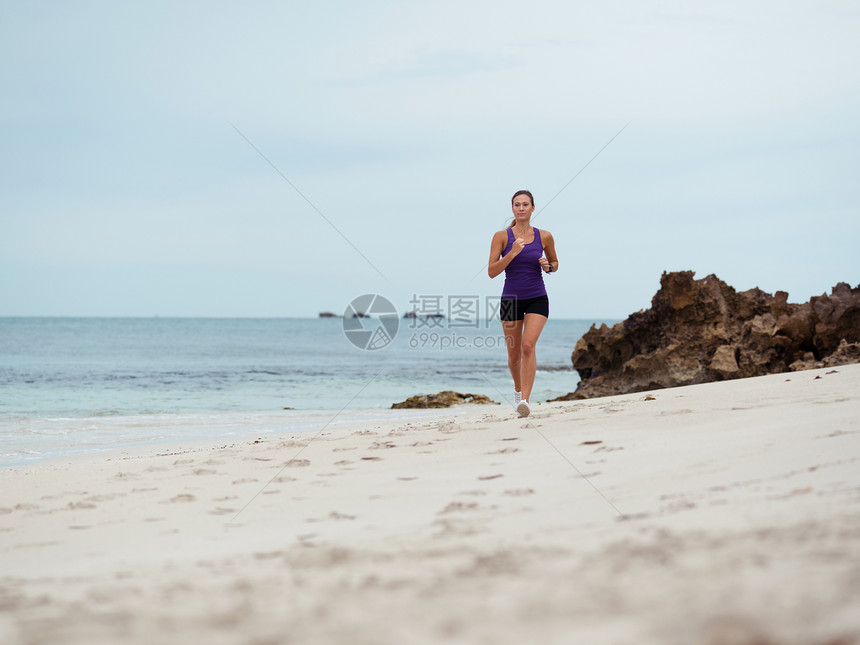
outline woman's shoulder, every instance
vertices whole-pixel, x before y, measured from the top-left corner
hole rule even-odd
[[[539,228],[540,234],[542,239],[552,239],[552,235],[548,230],[541,228]]]
[[[503,229],[494,233],[494,239],[497,239],[502,238],[507,239],[508,235],[508,230],[510,229]]]

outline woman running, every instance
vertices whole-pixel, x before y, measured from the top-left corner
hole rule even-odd
[[[514,222],[506,229],[495,233],[492,240],[488,273],[491,279],[505,271],[505,279],[500,306],[500,316],[505,334],[510,372],[514,382],[514,406],[521,417],[530,415],[529,399],[533,387],[536,370],[535,345],[548,318],[549,303],[541,272],[551,273],[559,269],[552,235],[547,230],[540,230],[531,226],[530,219],[534,211],[534,198],[529,190],[519,190],[511,197]]]

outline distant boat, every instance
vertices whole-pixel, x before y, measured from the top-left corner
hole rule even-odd
[[[416,319],[417,315],[415,311],[409,311],[411,312],[406,312],[403,316],[404,319]]]
[[[363,312],[355,312],[352,317],[355,318],[367,318],[370,317]]]
[[[334,313],[330,312],[320,312],[319,314],[319,318],[338,318],[339,316]]]

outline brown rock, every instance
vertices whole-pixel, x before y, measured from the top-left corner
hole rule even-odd
[[[850,343],[846,340],[842,339],[838,348],[834,353],[824,358],[823,362],[825,367],[830,367],[849,364],[860,363],[860,343]]]
[[[790,366],[791,371],[798,371],[828,367],[832,367],[849,364],[860,363],[860,343],[849,343],[843,339],[835,352],[821,360],[817,360],[812,352],[806,353],[802,359],[794,362]]]
[[[442,391],[437,394],[417,395],[410,397],[402,402],[392,404],[391,409],[424,408],[445,408],[454,405],[466,403],[483,404],[498,404],[485,395],[477,394],[463,394],[452,391]]]
[[[581,379],[576,391],[556,400],[580,399],[788,371],[796,369],[860,362],[860,286],[853,289],[845,283],[838,284],[829,295],[815,297],[805,304],[789,304],[787,292],[779,291],[772,296],[757,288],[739,293],[713,275],[695,281],[693,271],[663,273],[660,288],[653,298],[650,309],[632,314],[628,319],[613,326],[592,327],[576,344],[571,359]]]
[[[836,351],[843,339],[850,343],[860,342],[860,285],[853,290],[847,283],[840,283],[832,289],[830,296],[824,295],[811,298],[810,303],[815,316],[813,340],[816,352],[823,355]]]
[[[730,345],[723,345],[718,347],[713,356],[710,363],[709,368],[715,372],[727,378],[734,376],[740,369],[737,363],[736,356],[736,349]]]

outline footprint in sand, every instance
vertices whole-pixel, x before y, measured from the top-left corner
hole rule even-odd
[[[13,547],[16,549],[42,548],[55,546],[61,544],[61,542],[56,540],[52,541],[37,542],[22,544],[18,544]]]
[[[457,502],[455,501],[448,504],[444,509],[439,512],[439,514],[443,514],[457,512],[478,510],[480,508],[479,504],[475,503],[469,503]]]
[[[274,483],[287,483],[297,481],[297,479],[293,477],[287,476],[280,476],[275,478],[271,481]]]
[[[87,491],[77,492],[70,491],[51,495],[47,495],[40,497],[40,500],[46,501],[58,499],[61,499],[65,497],[76,496],[81,496],[89,494]]]
[[[485,555],[475,556],[471,567],[459,570],[458,575],[462,577],[483,576],[495,576],[501,574],[518,574],[521,570],[519,554],[510,551],[504,550]]]
[[[485,454],[491,455],[502,454],[507,454],[519,452],[518,448],[509,447],[494,451],[491,451]]]
[[[487,530],[473,521],[447,517],[449,518],[438,518],[432,523],[439,528],[438,537],[444,537],[453,536],[460,537],[476,535]]]
[[[265,560],[276,559],[285,556],[285,553],[282,551],[275,551],[271,552],[262,552],[254,553],[253,557],[258,560]]]
[[[828,434],[816,438],[834,438],[852,434],[857,434],[859,431],[849,431],[838,429]]]
[[[309,444],[306,442],[291,440],[287,441],[283,441],[277,445],[280,448],[304,448]]]
[[[489,415],[481,418],[481,422],[487,422],[496,423],[501,422],[507,420],[506,418],[498,416],[493,415]]]
[[[308,518],[304,521],[311,523],[315,523],[320,522],[331,519],[334,520],[355,520],[357,516],[332,511],[327,517],[319,518]]]
[[[114,499],[126,496],[126,493],[116,494],[94,495],[90,496],[85,499],[86,502],[94,503],[99,502],[103,502],[110,501]]]
[[[692,502],[685,499],[681,499],[671,503],[662,509],[660,510],[665,513],[675,513],[696,508],[696,504]]]
[[[181,494],[174,497],[168,501],[163,503],[185,503],[192,502],[196,501],[196,497],[194,495],[186,494]]]
[[[395,448],[396,446],[395,442],[385,441],[380,442],[374,442],[368,449],[374,450],[377,449],[386,449]]]
[[[96,505],[91,503],[85,502],[70,502],[67,507],[68,510],[83,510],[92,509],[96,508]]]

